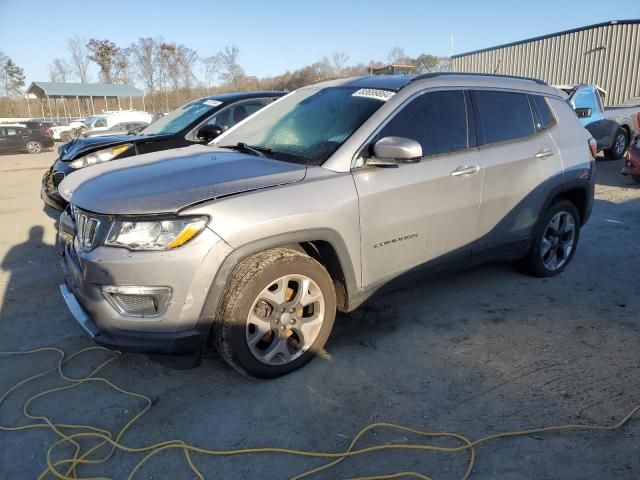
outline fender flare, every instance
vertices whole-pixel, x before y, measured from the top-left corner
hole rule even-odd
[[[356,277],[351,259],[342,236],[336,230],[325,228],[316,228],[285,233],[253,241],[234,249],[223,261],[217,271],[209,291],[199,319],[196,328],[201,331],[208,330],[215,317],[218,306],[232,272],[239,263],[246,258],[259,252],[273,248],[295,243],[318,241],[325,241],[332,245],[338,257],[344,275],[345,287],[348,297],[357,292],[358,288]]]

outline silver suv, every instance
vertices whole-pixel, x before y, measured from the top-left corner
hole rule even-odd
[[[152,353],[183,367],[197,364],[209,339],[223,358],[241,373],[261,378],[277,377],[301,367],[322,349],[330,334],[337,310],[349,312],[382,287],[412,278],[414,274],[501,258],[515,259],[527,272],[541,277],[559,274],[573,259],[581,228],[589,217],[593,199],[595,144],[559,91],[535,80],[500,76],[431,74],[417,77],[372,76],[323,82],[294,91],[225,132],[212,143],[149,154],[78,171],[62,182],[60,190],[71,205],[61,218],[59,235],[66,283],[60,289],[75,319],[96,342],[114,349]]]

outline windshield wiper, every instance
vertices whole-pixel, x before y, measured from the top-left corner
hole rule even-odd
[[[258,146],[250,146],[243,142],[239,142],[234,145],[228,145],[220,146],[220,148],[224,148],[238,151],[242,151],[250,153],[257,156],[264,157],[268,154],[272,153],[272,149]]]

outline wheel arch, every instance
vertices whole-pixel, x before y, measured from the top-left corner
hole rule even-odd
[[[338,309],[342,311],[349,311],[349,297],[358,290],[354,266],[350,257],[345,243],[339,233],[331,229],[311,229],[277,235],[250,242],[235,249],[225,258],[216,273],[198,322],[198,327],[203,329],[209,328],[215,316],[228,280],[235,267],[245,258],[260,252],[279,247],[290,248],[307,254],[318,261],[326,268],[335,283]]]

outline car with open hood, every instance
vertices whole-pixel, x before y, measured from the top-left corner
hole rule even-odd
[[[219,134],[283,95],[286,92],[270,91],[255,92],[231,93],[201,98],[190,102],[162,117],[135,134],[126,134],[103,136],[92,136],[85,138],[76,138],[58,148],[59,156],[42,178],[41,189],[41,196],[44,202],[55,209],[63,210],[68,203],[59,195],[58,186],[65,177],[78,170],[101,163],[108,162],[147,153],[209,142]]]
[[[197,365],[209,340],[231,367],[250,377],[272,378],[294,371],[323,351],[338,311],[349,312],[383,288],[414,280],[418,274],[498,259],[516,260],[523,270],[539,278],[560,274],[573,260],[582,227],[588,220],[593,202],[596,144],[559,91],[540,81],[513,77],[437,73],[420,76],[373,76],[332,80],[304,87],[279,99],[216,138],[210,145],[195,145],[102,164],[76,172],[60,183],[60,193],[71,205],[61,216],[59,238],[65,282],[60,290],[77,323],[95,341],[110,348],[161,355],[183,367]]]

